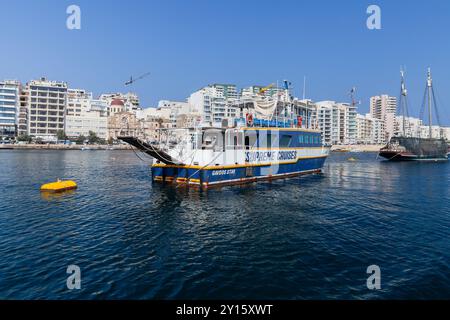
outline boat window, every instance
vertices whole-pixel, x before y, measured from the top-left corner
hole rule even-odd
[[[248,151],[250,144],[250,138],[249,136],[245,136],[245,147]]]
[[[222,132],[217,130],[209,130],[204,132],[203,137],[202,149],[210,150],[214,150],[215,152],[224,151],[224,136]]]
[[[299,136],[299,143],[302,144],[304,139],[303,140],[303,136],[301,133]]]
[[[257,146],[258,136],[257,132],[252,130],[250,130],[245,132],[245,147],[247,150],[251,148],[251,147],[255,147]]]
[[[290,135],[282,135],[280,141],[279,145],[283,148],[284,147],[289,147],[292,139],[292,136]]]
[[[244,133],[233,130],[227,130],[226,133],[226,146],[228,150],[237,150],[242,149],[243,141],[243,134]]]

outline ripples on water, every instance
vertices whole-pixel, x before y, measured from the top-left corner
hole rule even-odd
[[[152,184],[148,164],[142,162],[130,151],[1,151],[0,196],[0,298],[37,299],[147,299],[151,298],[172,299],[242,299],[281,299],[450,298],[450,209],[450,163],[389,163],[376,160],[376,154],[357,154],[358,162],[347,162],[348,154],[334,154],[326,163],[323,174],[236,187],[230,187],[202,192],[197,190]],[[44,197],[39,194],[39,185],[58,178],[78,181],[79,190],[62,196]],[[366,268],[374,263],[381,267],[382,291],[369,291],[366,286]],[[80,265],[82,272],[81,290],[66,290],[66,267],[71,264]]]

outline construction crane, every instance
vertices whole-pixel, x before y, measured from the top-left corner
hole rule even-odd
[[[263,88],[262,87],[259,91],[259,94],[263,94],[267,91],[271,89],[271,88],[275,86],[275,84],[273,83],[269,85]]]
[[[134,79],[132,78],[134,77],[130,76],[130,80],[125,83],[125,85],[130,85],[137,81],[142,79],[150,75],[150,72],[148,72]]]

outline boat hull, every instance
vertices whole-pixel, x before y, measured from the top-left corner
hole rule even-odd
[[[448,160],[448,145],[446,141],[442,139],[412,138],[414,137],[393,137],[390,141],[388,145],[380,150],[379,155],[391,161],[419,161]]]
[[[327,156],[321,156],[319,157],[300,159],[293,163],[258,165],[251,164],[245,165],[215,166],[207,167],[166,165],[156,164],[152,166],[152,180],[155,182],[176,183],[190,185],[194,185],[206,188],[218,186],[249,183],[261,180],[267,180],[287,178],[307,174],[320,173]]]

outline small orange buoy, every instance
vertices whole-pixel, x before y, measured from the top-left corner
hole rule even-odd
[[[61,192],[69,190],[73,190],[77,188],[77,184],[73,181],[69,180],[63,181],[59,180],[56,182],[50,183],[42,185],[40,189],[41,192]]]

